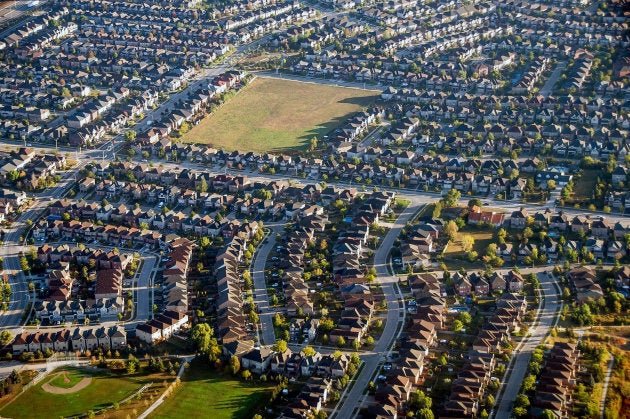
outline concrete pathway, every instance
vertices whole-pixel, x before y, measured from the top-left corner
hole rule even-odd
[[[604,383],[602,393],[602,397],[600,403],[600,419],[604,419],[607,393],[611,376],[613,371],[614,363],[614,356],[609,353],[610,359],[608,363],[608,369],[606,377]]]
[[[173,390],[175,384],[175,380],[172,384],[167,387],[162,395],[144,412],[137,418],[139,419],[143,419],[147,418],[150,414],[162,404],[166,396]],[[185,369],[185,365],[192,360],[196,356],[187,356],[182,359],[183,362],[178,372],[176,379],[180,379]]]

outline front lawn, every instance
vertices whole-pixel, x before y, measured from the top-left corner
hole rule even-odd
[[[209,367],[208,363],[196,359],[185,372],[178,387],[150,417],[167,419],[180,418],[195,418],[206,417],[216,419],[227,419],[250,418],[262,406],[266,403],[270,396],[272,385],[263,385],[252,382],[248,383],[234,377],[217,372]]]

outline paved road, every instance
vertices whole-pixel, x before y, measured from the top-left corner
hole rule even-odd
[[[267,225],[270,230],[265,243],[261,243],[258,248],[251,266],[251,274],[254,287],[254,292],[255,296],[254,301],[259,311],[261,340],[264,345],[271,345],[275,343],[275,335],[273,325],[273,318],[276,312],[271,310],[269,303],[269,297],[267,293],[265,274],[265,266],[269,255],[275,245],[275,235],[283,231],[282,225]]]
[[[141,323],[153,317],[153,282],[157,260],[157,255],[140,255],[143,262],[141,271],[137,274],[135,293],[136,291],[136,311],[135,322]]]
[[[0,251],[0,255],[4,260],[4,272],[10,274],[9,281],[12,291],[12,295],[8,310],[0,315],[0,328],[12,329],[14,334],[20,330],[22,315],[27,306],[30,299],[27,282],[22,272],[19,260],[19,253],[29,249],[20,245],[20,237],[23,233],[27,220],[36,220],[46,208],[48,203],[63,196],[68,188],[73,182],[74,173],[70,171],[61,173],[62,179],[56,186],[47,190],[41,194],[37,194],[33,205],[18,216],[10,228],[4,229],[5,235]]]
[[[374,256],[374,266],[377,272],[377,279],[381,285],[387,304],[387,315],[384,325],[384,330],[374,349],[375,354],[363,356],[364,365],[352,388],[340,402],[330,416],[340,419],[348,419],[353,417],[356,409],[361,406],[364,391],[375,374],[384,356],[379,354],[388,352],[398,335],[398,331],[404,318],[404,309],[399,303],[400,293],[397,284],[397,277],[389,274],[387,259],[394,242],[398,237],[402,229],[425,204],[419,203],[411,203],[401,214],[383,239]]]
[[[501,387],[499,390],[499,394],[495,411],[493,417],[497,419],[510,418],[513,403],[518,395],[521,384],[527,373],[527,368],[532,352],[545,338],[551,328],[554,324],[556,317],[556,313],[559,307],[558,294],[554,284],[555,280],[552,275],[541,272],[538,276],[541,284],[541,291],[543,295],[542,302],[542,309],[540,313],[538,324],[529,331],[530,335],[524,343],[514,351],[512,368],[506,372],[506,377],[509,377],[507,383],[504,384],[504,391],[501,396]]]
[[[290,178],[297,184],[321,182],[321,179],[317,179],[293,177],[286,174],[278,174],[272,175],[249,170],[234,170],[223,167],[209,167],[193,162],[185,161],[179,162],[161,161],[158,163],[166,169],[181,169],[185,168],[212,174],[226,174],[247,176],[253,181],[267,181]],[[517,200],[505,201],[490,196],[486,197],[480,197],[490,207],[506,211],[508,215],[513,211],[524,208],[530,211],[541,211],[551,207],[545,204],[523,203]],[[394,192],[402,198],[408,199],[413,202],[430,203],[434,202],[441,198],[441,194],[432,192],[407,188],[396,188],[380,185],[374,185],[380,190]],[[589,211],[585,209],[562,208],[563,212],[569,216],[581,215],[602,216],[612,223],[620,222],[625,226],[630,226],[630,214],[606,213],[599,211]],[[325,182],[330,186],[360,188],[365,185],[355,183],[351,181],[336,181],[329,179]],[[466,203],[469,198],[463,196],[459,203]]]
[[[561,76],[563,72],[566,68],[566,62],[559,62],[556,67],[552,72],[541,89],[539,94],[548,97],[552,92],[553,88]]]

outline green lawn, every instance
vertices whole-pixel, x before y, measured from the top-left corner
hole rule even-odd
[[[492,231],[471,229],[467,226],[458,232],[457,238],[454,243],[450,243],[445,253],[445,256],[452,257],[464,256],[465,253],[462,247],[462,238],[467,235],[473,236],[474,240],[473,250],[478,252],[477,253],[481,256],[485,254],[485,250],[488,245],[493,242],[493,236]]]
[[[603,172],[600,170],[584,170],[582,174],[581,178],[575,181],[573,199],[590,199],[594,192],[598,177],[603,176]]]
[[[110,405],[114,402],[118,402],[132,394],[145,384],[151,381],[148,376],[117,376],[104,372],[99,372],[92,370],[82,370],[66,369],[58,371],[69,371],[68,376],[88,375],[92,377],[92,381],[88,387],[75,393],[59,395],[46,392],[42,389],[42,385],[51,379],[47,377],[22,394],[11,403],[0,410],[0,416],[16,418],[35,418],[68,416],[86,413],[90,410],[97,410]]]
[[[257,409],[266,403],[270,395],[271,385],[262,386],[258,384],[244,382],[230,376],[221,374],[211,369],[206,363],[199,361],[193,361],[188,370],[184,373],[181,384],[178,388],[150,417],[167,419],[180,418],[195,418],[206,417],[215,419],[250,418]]]
[[[53,380],[49,381],[50,384],[56,387],[66,388],[67,389],[73,387],[81,381],[86,375],[81,372],[77,370],[68,370],[65,375],[61,374],[57,375]]]
[[[311,138],[316,137],[320,139],[332,129],[344,123],[349,116],[371,105],[378,98],[379,92],[269,78],[258,77],[248,86],[183,136],[183,142],[209,144],[218,149],[263,152],[274,151],[278,152],[309,147]]]

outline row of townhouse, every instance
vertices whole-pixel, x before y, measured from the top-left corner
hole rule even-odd
[[[44,325],[51,325],[64,323],[83,322],[87,319],[91,321],[108,320],[113,320],[117,319],[118,314],[123,313],[125,309],[124,303],[124,299],[120,297],[106,298],[85,300],[73,299],[58,299],[50,298],[38,302],[34,307],[34,312],[35,316]]]
[[[241,273],[239,266],[243,260],[243,256],[247,248],[247,244],[250,237],[241,237],[237,235],[232,238],[217,255],[213,270],[216,278],[217,294],[214,300],[214,308],[217,314],[215,326],[216,336],[224,345],[229,343],[246,339],[253,326],[248,323],[244,304]]]
[[[39,221],[34,227],[32,233],[34,238],[39,241],[58,239],[92,242],[96,241],[113,246],[125,246],[129,245],[138,246],[148,246],[156,249],[160,244],[163,234],[152,230],[141,230],[135,227],[130,227],[118,226],[110,224],[100,225],[91,221],[79,221],[73,220],[67,221],[50,219],[45,219]]]
[[[124,270],[132,258],[129,254],[123,253],[117,253],[111,250],[109,251],[88,247],[81,247],[65,244],[56,245],[54,246],[46,243],[38,247],[37,252],[37,257],[40,262],[52,266],[61,266],[57,263],[70,262],[74,262],[80,265],[84,265],[93,266],[97,269],[111,269]]]
[[[477,415],[479,408],[479,401],[483,398],[486,387],[491,379],[492,373],[496,365],[496,359],[494,354],[490,353],[483,353],[473,350],[469,352],[468,359],[458,376],[452,383],[450,396],[441,408],[439,417],[449,419],[453,418],[474,417]]]
[[[573,399],[572,395],[580,367],[580,352],[575,344],[558,342],[551,349],[545,356],[544,365],[536,383],[536,387],[534,396],[531,400],[531,406],[530,410],[533,415],[542,414],[543,411],[553,411],[556,416],[560,418],[566,418],[571,417],[573,410]]]
[[[145,323],[140,324],[136,326],[135,333],[136,337],[141,341],[151,344],[168,339],[175,333],[184,328],[188,323],[188,314],[170,310],[166,310]]]
[[[19,334],[15,337],[11,345],[13,354],[17,355],[26,352],[44,351],[48,350],[60,352],[67,352],[71,351],[80,352],[91,351],[98,348],[116,350],[125,348],[127,345],[127,336],[124,328],[117,326],[112,326],[108,328],[102,327],[79,327],[72,329],[64,329],[57,331],[26,331]]]
[[[162,295],[164,303],[165,310],[177,312],[185,315],[191,311],[189,297],[190,286],[187,278],[189,267],[194,245],[191,241],[185,238],[176,238],[168,244],[168,252],[164,270],[162,273],[163,281]]]
[[[445,293],[443,285],[435,273],[409,275],[408,282],[414,299],[408,303],[408,321],[405,326],[406,337],[400,341],[399,355],[391,369],[385,373],[385,379],[379,385],[375,395],[376,403],[368,406],[368,414],[372,417],[400,417],[405,414],[411,395],[425,375],[424,364],[425,357],[429,356],[429,351],[437,342],[437,332],[442,329],[445,310]]]
[[[163,280],[161,289],[164,311],[146,322],[136,326],[136,337],[142,341],[151,344],[169,339],[173,334],[186,327],[189,319],[188,315],[191,310],[189,300],[190,287],[188,283],[188,271],[194,245],[190,240],[183,238],[175,237],[166,244],[165,248],[167,252],[165,268],[162,272]]]
[[[555,213],[548,211],[541,211],[530,213],[525,207],[512,212],[510,216],[506,221],[509,227],[516,229],[523,229],[529,225],[548,229],[561,233],[568,232],[589,234],[596,238],[606,239],[611,237],[617,240],[621,239],[628,233],[628,229],[624,225],[619,222],[613,223],[604,217],[599,216],[579,215],[571,217],[562,211]]]
[[[504,293],[497,301],[497,310],[486,321],[473,342],[473,350],[484,353],[490,353],[499,354],[503,353],[502,343],[511,338],[512,334],[520,329],[520,324],[527,308],[527,303],[524,296],[513,293]]]
[[[294,316],[300,313],[307,316],[314,314],[314,309],[313,304],[309,297],[309,287],[305,282],[303,278],[305,264],[304,255],[307,250],[308,246],[314,244],[316,232],[321,233],[325,227],[328,218],[321,216],[312,216],[300,219],[297,228],[286,233],[282,246],[286,252],[286,256],[283,256],[281,260],[284,274],[280,279],[286,303],[285,303],[287,315]]]

